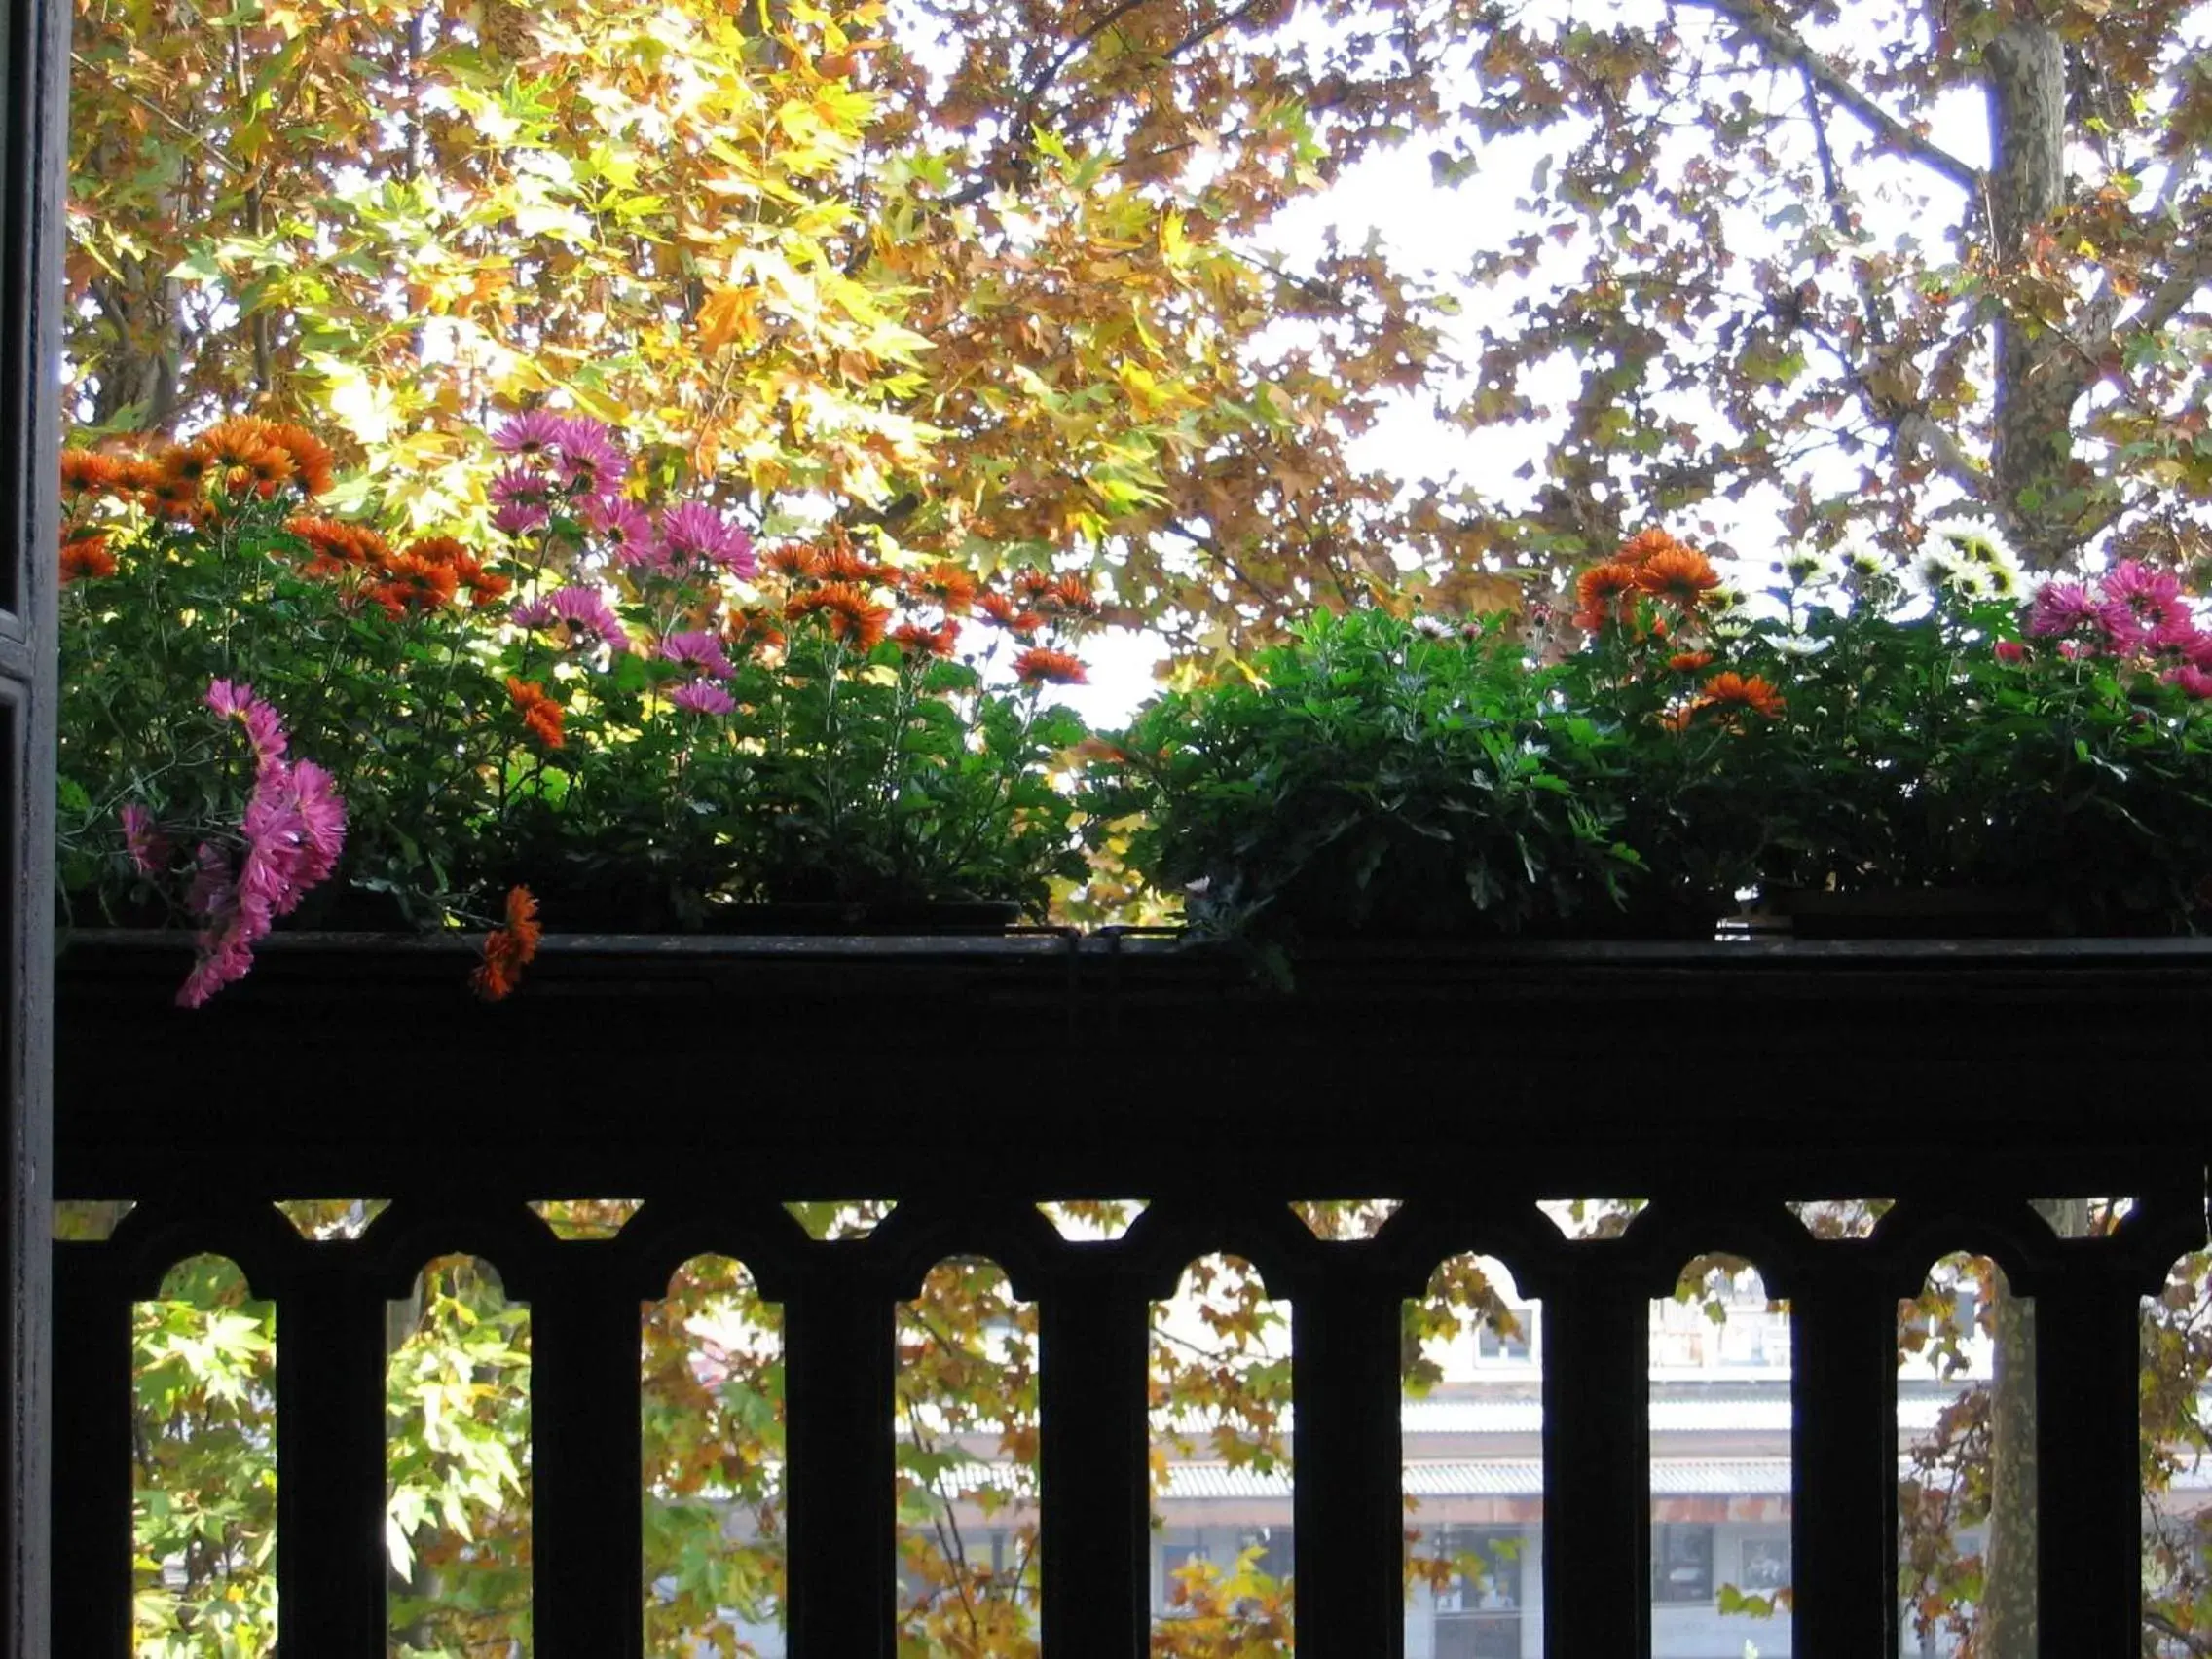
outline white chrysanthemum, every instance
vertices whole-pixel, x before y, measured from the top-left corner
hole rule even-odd
[[[1935,528],[1935,537],[1945,544],[1967,589],[1978,596],[2009,597],[2019,592],[2026,583],[2026,573],[1999,527],[1983,515],[1971,515],[1952,519]]]

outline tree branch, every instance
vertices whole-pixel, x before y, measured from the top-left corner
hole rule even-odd
[[[2164,281],[2147,295],[2142,305],[2120,325],[2128,329],[2153,330],[2164,327],[2194,298],[2212,284],[2212,243],[2204,243],[2191,250]]]
[[[1956,157],[1882,107],[1804,40],[1749,0],[1684,0],[1688,4],[1709,9],[1735,25],[1779,62],[1798,68],[1874,131],[1882,146],[1924,164],[1978,199],[1983,185],[1983,172]]]

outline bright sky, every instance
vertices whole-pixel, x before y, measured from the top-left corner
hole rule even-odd
[[[1374,233],[1398,267],[1447,276],[1467,271],[1477,251],[1525,218],[1516,202],[1527,195],[1533,170],[1553,144],[1529,136],[1493,142],[1484,150],[1482,169],[1454,188],[1435,183],[1428,156],[1437,140],[1419,136],[1396,151],[1371,156],[1344,173],[1334,186],[1282,213],[1255,248],[1294,269],[1310,269],[1333,224],[1341,245],[1359,247]],[[1380,424],[1352,444],[1351,460],[1408,481],[1444,478],[1467,467],[1472,439],[1437,419],[1427,397],[1403,396]],[[1847,158],[1859,134],[1850,117],[1831,111],[1831,134],[1873,239],[1884,246],[1913,230],[1919,212],[1904,188],[1932,191],[1945,219],[1955,205],[1955,188],[1901,160],[1882,159],[1855,166]],[[1157,640],[1118,629],[1086,645],[1092,682],[1067,698],[1093,723],[1118,724],[1157,686],[1153,672],[1162,655]],[[1516,487],[1531,498],[1534,484],[1519,485],[1511,474],[1525,461],[1539,461],[1552,427],[1534,423],[1483,432],[1477,482],[1486,494],[1512,503]],[[1982,97],[1969,91],[1951,96],[1936,109],[1933,137],[1962,160],[1982,166],[1989,150]],[[1464,360],[1477,355],[1481,329],[1504,321],[1515,291],[1461,283],[1456,287],[1464,310],[1446,329]],[[1602,0],[1571,7],[1592,27],[1655,23],[1662,9],[1656,0]],[[1716,529],[1741,547],[1775,546],[1774,504],[1752,500]],[[1729,246],[1740,255],[1755,254],[1775,245],[1760,203],[1730,214]],[[1565,405],[1575,381],[1575,365],[1564,359],[1527,386],[1532,397]],[[1555,250],[1536,281],[1555,279],[1579,264],[1580,248]],[[1796,108],[1797,81],[1790,75],[1768,83],[1777,108]]]

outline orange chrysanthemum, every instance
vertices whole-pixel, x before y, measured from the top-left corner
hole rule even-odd
[[[1619,617],[1622,605],[1637,591],[1638,573],[1634,566],[1619,561],[1593,567],[1582,574],[1577,583],[1578,609],[1574,617],[1576,626],[1593,632]]]
[[[1653,527],[1640,532],[1623,543],[1614,556],[1614,562],[1640,567],[1649,559],[1659,554],[1683,548],[1684,544],[1666,531]]]
[[[264,434],[264,441],[288,453],[294,462],[297,483],[304,494],[311,498],[328,493],[335,483],[335,456],[330,447],[305,427],[295,424],[281,423],[269,425]]]
[[[924,571],[909,574],[905,586],[914,597],[935,601],[948,616],[966,616],[974,608],[978,585],[972,573],[951,562],[940,562]]]
[[[107,537],[103,533],[80,533],[64,541],[59,552],[60,581],[65,584],[80,577],[101,578],[114,575],[118,568],[116,558],[107,548]]]
[[[848,545],[838,543],[819,555],[818,574],[820,579],[830,582],[868,584],[884,581],[890,573],[887,568],[877,561],[869,559]]]
[[[822,556],[809,546],[794,543],[778,547],[768,552],[762,560],[767,569],[793,582],[813,581],[820,578]]]
[[[289,452],[274,445],[264,444],[255,447],[244,461],[231,471],[232,482],[247,484],[264,498],[274,496],[276,490],[293,477],[297,467]]]
[[[522,714],[526,727],[540,739],[548,749],[561,749],[565,741],[563,727],[565,708],[538,684],[509,675],[506,685],[514,705]]]
[[[1007,595],[987,592],[977,601],[977,608],[1019,639],[1027,640],[1033,637],[1042,626],[1043,618],[1034,611],[1018,608]]]
[[[1687,547],[1678,545],[1650,554],[1636,570],[1637,584],[1642,592],[1688,608],[1697,606],[1707,593],[1720,584],[1720,577],[1705,555]]]
[[[724,635],[725,647],[733,656],[748,655],[756,648],[776,649],[786,645],[787,637],[775,612],[764,607],[748,607],[732,611],[730,625]]]
[[[1673,673],[1694,673],[1711,665],[1715,658],[1712,651],[1683,651],[1671,656],[1666,667]]]
[[[159,477],[145,492],[145,505],[158,516],[175,522],[189,524],[197,522],[205,515],[201,485],[181,478],[164,475]]]
[[[126,491],[135,491],[142,495],[153,490],[160,483],[161,475],[158,464],[145,456],[131,456],[119,459],[119,489]]]
[[[542,935],[542,925],[536,920],[537,903],[527,887],[516,886],[507,895],[503,924],[487,933],[482,963],[471,975],[471,985],[487,1001],[498,1001],[512,992],[519,980],[521,969],[535,959]]]
[[[1081,661],[1069,653],[1043,647],[1033,647],[1018,654],[1013,664],[1014,675],[1022,683],[1033,686],[1049,683],[1061,684],[1087,684],[1088,676]]]
[[[272,424],[259,418],[247,416],[233,418],[220,423],[201,435],[199,442],[221,467],[244,467],[255,452],[272,445]]]
[[[1711,678],[1704,685],[1702,700],[1706,705],[1730,712],[1748,711],[1768,719],[1777,719],[1785,712],[1786,702],[1776,689],[1761,678],[1754,676],[1747,677],[1734,672],[1723,672]]]
[[[915,622],[903,624],[892,631],[891,638],[909,658],[921,657],[949,658],[953,653],[959,631],[959,623],[949,618],[934,630]]]
[[[386,603],[387,610],[394,602],[401,609],[421,612],[440,608],[453,600],[458,590],[458,575],[450,566],[430,562],[409,553],[389,559],[386,567],[386,579],[377,590],[380,603]]]
[[[124,485],[125,463],[112,457],[90,451],[65,450],[60,457],[61,487],[65,496],[80,499],[92,498],[108,494]]]
[[[1048,614],[1088,618],[1097,615],[1099,607],[1088,581],[1081,575],[1071,572],[1052,580],[1035,599],[1038,608]]]
[[[832,634],[860,651],[867,651],[883,639],[892,614],[887,607],[874,603],[864,588],[850,582],[830,582],[787,602],[786,618],[795,621],[818,612]]]
[[[172,447],[161,456],[158,462],[162,479],[189,485],[196,492],[212,476],[220,471],[220,466],[211,451],[205,445],[196,444]]]
[[[451,559],[450,564],[460,587],[470,592],[474,606],[483,606],[495,603],[508,593],[512,584],[509,577],[487,570],[473,554],[461,548]]]

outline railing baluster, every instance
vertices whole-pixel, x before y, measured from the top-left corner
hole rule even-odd
[[[1793,1440],[1792,1513],[1793,1649],[1800,1659],[1876,1659],[1894,1652],[1897,1618],[1897,1300],[1893,1287],[1879,1280],[1859,1245],[1831,1241],[1818,1246],[1819,1267],[1799,1270],[1803,1288],[1791,1303]]]
[[[805,1270],[786,1303],[787,1455],[789,1551],[788,1639],[793,1659],[881,1659],[890,1652],[896,1606],[893,1563],[895,1518],[893,1440],[893,1295],[864,1264],[841,1259],[850,1246],[830,1245]]]
[[[1648,1652],[1649,1543],[1647,1351],[1649,1310],[1642,1287],[1609,1241],[1575,1244],[1574,1272],[1559,1273],[1544,1286],[1544,1603],[1546,1652],[1555,1659],[1601,1655],[1608,1659],[1640,1659]]]
[[[554,1246],[544,1278],[532,1298],[534,1627],[543,1659],[633,1659],[643,1648],[642,1456],[640,1435],[640,1299],[615,1269],[623,1265],[604,1243]]]
[[[285,1659],[381,1659],[386,1651],[386,1302],[354,1244],[329,1240],[312,1245],[278,1297],[276,1359],[279,1641]]]
[[[105,1243],[72,1242],[55,1245],[52,1566],[53,1652],[75,1659],[123,1659],[131,1651],[132,1525],[131,1382],[132,1379],[131,1306],[115,1271],[114,1253]]]
[[[1069,1272],[1047,1287],[1042,1311],[1041,1437],[1043,1649],[1060,1659],[1140,1659],[1149,1647],[1149,1434],[1147,1406],[1148,1303],[1143,1290],[1115,1273]]]
[[[1403,1577],[1404,1517],[1400,1472],[1400,1297],[1395,1288],[1354,1263],[1331,1263],[1301,1276],[1294,1303],[1294,1513],[1296,1517],[1297,1644],[1303,1659],[1395,1659],[1404,1647]]]
[[[2141,1492],[2138,1462],[2140,1361],[2139,1296],[2133,1281],[2093,1243],[2036,1287],[2038,1510],[2038,1616],[2040,1652],[2049,1655],[2132,1655],[2141,1646]]]

